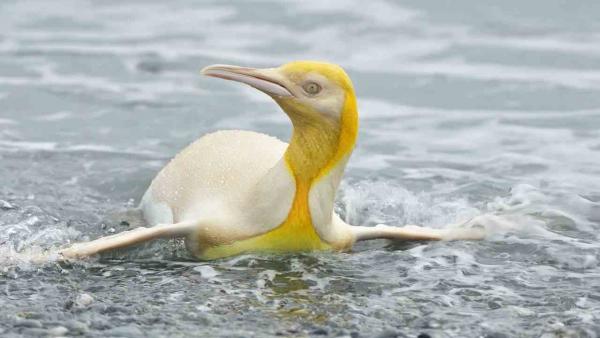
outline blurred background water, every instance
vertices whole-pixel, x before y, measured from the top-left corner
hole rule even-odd
[[[255,1],[1,1],[0,8],[0,334],[4,336],[247,336],[415,337],[421,333],[436,337],[595,337],[600,335],[600,94],[600,2],[594,1]],[[202,134],[219,129],[251,129],[287,139],[291,124],[268,97],[248,87],[199,77],[199,69],[212,63],[225,63],[261,67],[274,66],[296,59],[328,60],[343,65],[355,83],[361,115],[361,132],[336,207],[348,222],[359,225],[414,223],[437,227],[490,213],[512,220],[516,226],[480,242],[463,242],[391,244],[383,242],[361,244],[351,253],[291,255],[275,257],[250,255],[208,263],[189,261],[175,241],[79,263],[32,262],[31,257],[47,248],[127,229],[127,224],[109,220],[112,212],[136,205],[153,176],[178,151]]]

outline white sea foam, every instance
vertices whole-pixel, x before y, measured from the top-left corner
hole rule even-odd
[[[11,119],[1,118],[0,119],[0,124],[9,125],[9,124],[12,125],[17,124],[17,122]]]
[[[43,150],[54,150],[57,146],[55,142],[36,142],[20,141],[16,141],[0,140],[0,149],[11,151],[12,150],[38,151]]]
[[[58,112],[37,117],[36,120],[41,121],[60,121],[66,119],[67,119],[73,116],[73,112],[64,111],[60,111],[62,112]]]

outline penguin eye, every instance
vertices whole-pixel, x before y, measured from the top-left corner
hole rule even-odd
[[[322,89],[320,85],[314,82],[309,82],[303,85],[303,87],[304,91],[308,94],[310,95],[314,95],[318,94],[321,90]]]

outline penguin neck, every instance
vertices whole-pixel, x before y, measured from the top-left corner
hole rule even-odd
[[[339,142],[340,128],[336,122],[323,118],[318,119],[312,118],[294,117],[292,121],[294,128],[289,144],[284,155],[284,159],[296,182],[296,186],[309,186],[316,180],[330,169],[335,156],[339,149]]]
[[[309,196],[313,187],[322,180],[328,181],[318,189],[320,196],[319,209],[324,215],[332,215],[335,195],[345,168],[347,160],[352,152],[356,139],[358,127],[358,118],[355,99],[353,95],[347,95],[339,118],[332,118],[320,113],[301,107],[279,103],[291,120],[293,125],[293,132],[288,146],[282,159],[295,181],[296,190],[292,209],[300,212],[310,217],[312,208]],[[314,222],[316,215],[312,215]]]
[[[310,185],[323,176],[327,175],[333,168],[344,170],[346,160],[353,150],[358,130],[358,116],[355,96],[349,92],[344,98],[339,117],[333,117],[313,110],[309,107],[296,104],[292,102],[276,100],[289,117],[293,125],[293,130],[289,145],[283,157],[285,162],[296,180],[296,185]]]

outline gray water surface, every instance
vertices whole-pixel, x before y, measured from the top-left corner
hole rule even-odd
[[[596,337],[600,335],[600,4],[596,1],[266,1],[4,1],[0,2],[0,336],[24,336],[247,337],[294,336],[371,337],[379,334],[442,337]],[[486,241],[394,244],[381,241],[360,244],[350,253],[323,253],[281,256],[244,256],[212,262],[192,262],[177,242],[166,242],[82,262],[35,261],[36,254],[63,244],[126,230],[129,226],[110,215],[136,205],[151,179],[174,154],[201,135],[219,129],[250,129],[286,139],[292,127],[270,98],[248,87],[198,76],[202,67],[216,62],[260,67],[274,66],[296,59],[323,59],[344,65],[355,84],[362,119],[359,140],[335,206],[347,222],[358,225],[411,223],[439,227],[485,214],[510,220],[510,228],[493,229]]]

